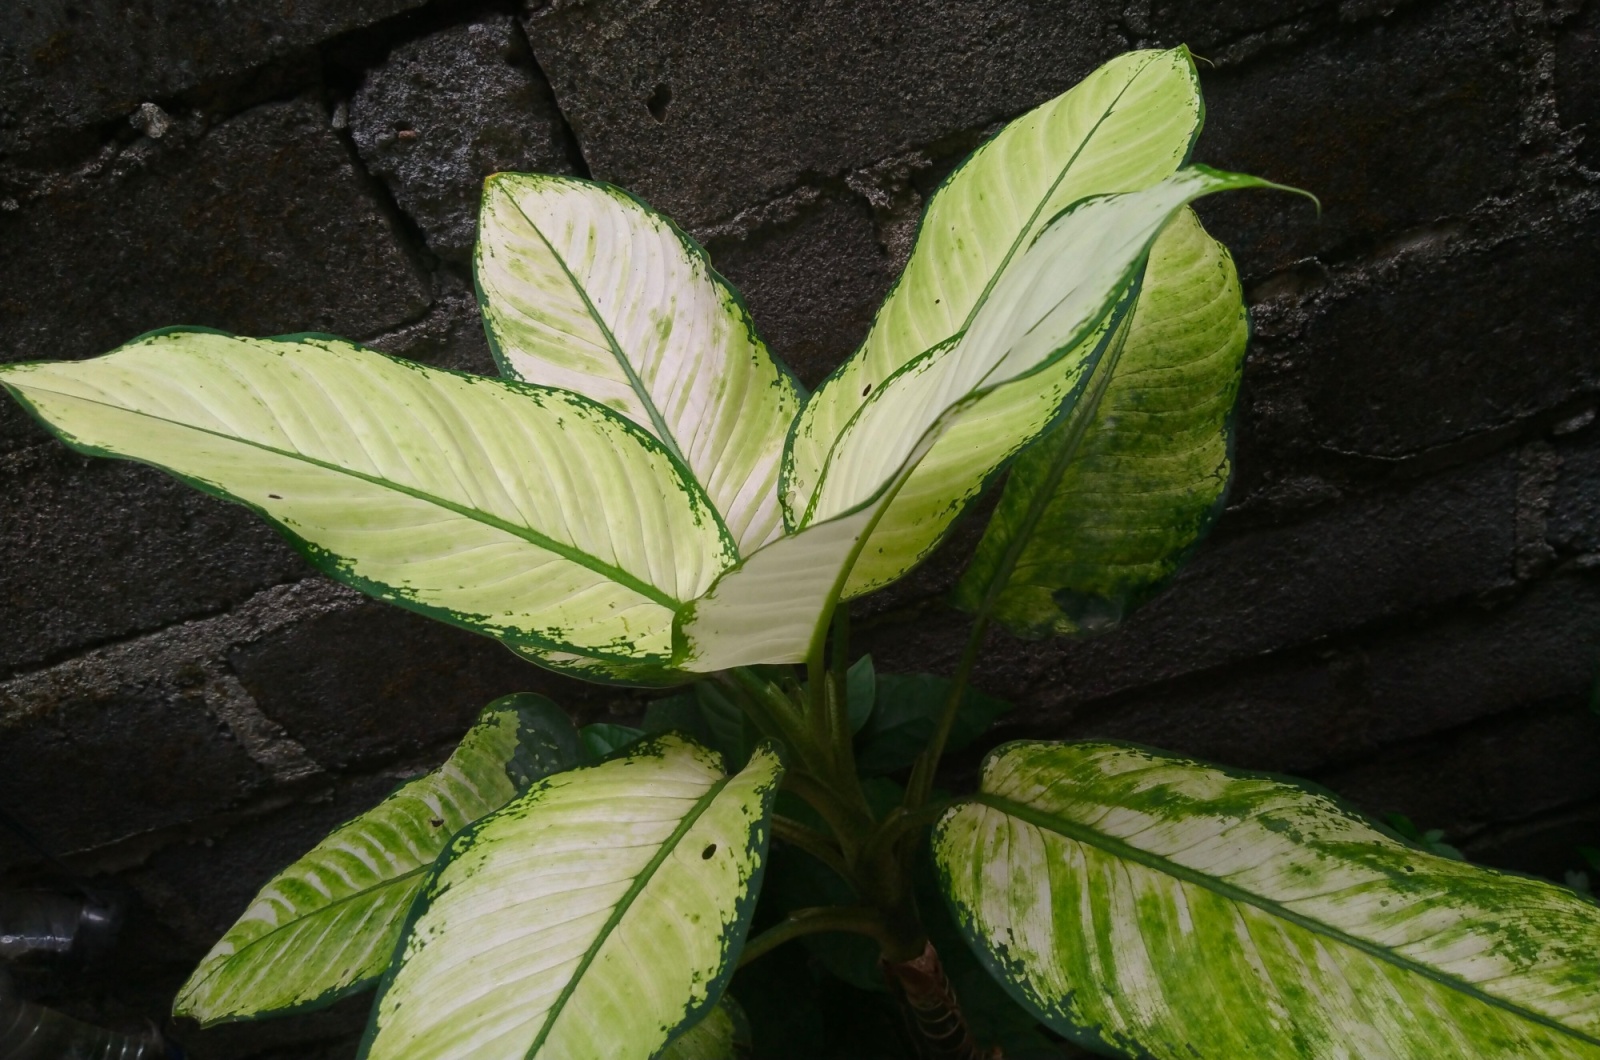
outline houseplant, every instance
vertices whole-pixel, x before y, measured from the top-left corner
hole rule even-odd
[[[212,1022],[313,1006],[378,984],[364,1057],[733,1055],[741,1021],[726,989],[735,969],[798,937],[866,938],[923,1053],[982,1055],[930,932],[916,877],[926,851],[955,924],[991,976],[1032,1016],[1061,1035],[1110,1056],[1600,1056],[1600,915],[1579,895],[1419,851],[1314,789],[1123,744],[1028,742],[995,748],[974,794],[943,796],[933,782],[953,733],[970,738],[996,709],[967,688],[990,624],[1032,636],[1106,629],[1168,578],[1219,511],[1229,472],[1228,419],[1249,328],[1232,262],[1187,207],[1198,196],[1272,184],[1187,163],[1203,112],[1190,56],[1182,50],[1129,53],[1006,128],[956,171],[929,203],[911,259],[858,352],[808,397],[764,349],[739,299],[686,235],[619,189],[568,178],[498,174],[485,187],[475,272],[501,381],[398,362],[327,335],[248,339],[183,327],[152,333],[92,362],[8,365],[0,383],[77,450],[144,461],[261,513],[328,574],[388,601],[498,639],[533,663],[585,678],[678,690],[654,706],[661,733],[573,729],[553,703],[525,695],[492,704],[449,761],[339,829],[268,885],[181,992],[176,1011]],[[974,616],[969,648],[949,681],[895,680],[850,655],[847,601],[901,578],[936,547],[965,508],[1004,470],[1005,490],[953,600]],[[820,873],[815,896],[747,940],[774,839]],[[890,703],[919,738],[911,761],[883,749]]]

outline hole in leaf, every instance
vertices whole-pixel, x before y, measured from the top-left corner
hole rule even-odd
[[[654,119],[659,123],[664,122],[668,108],[672,101],[673,96],[670,86],[664,83],[656,86],[646,103],[647,108]]]
[[[704,848],[701,855],[703,860],[709,860],[716,852],[717,848],[717,844],[713,843]]]

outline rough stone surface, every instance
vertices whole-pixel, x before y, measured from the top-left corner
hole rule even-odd
[[[304,99],[254,108],[211,129],[192,144],[139,141],[104,172],[67,183],[0,217],[0,239],[25,252],[7,255],[0,265],[0,325],[4,330],[6,359],[79,357],[100,353],[147,330],[182,323],[257,335],[315,330],[361,337],[416,315],[427,303],[427,289],[403,250],[395,229],[373,201],[316,101]]]
[[[1399,811],[1425,827],[1442,829],[1449,835],[1463,837],[1486,825],[1526,818],[1562,806],[1600,797],[1600,772],[1593,767],[1600,750],[1600,719],[1579,703],[1538,711],[1520,711],[1445,737],[1396,748],[1364,764],[1317,776],[1318,780],[1373,812]]]
[[[1600,383],[1600,348],[1589,338],[1600,324],[1600,302],[1570,297],[1568,278],[1600,271],[1600,213],[1582,215],[1491,245],[1453,253],[1448,249],[1417,253],[1380,269],[1369,284],[1334,298],[1292,340],[1263,343],[1251,365],[1250,424],[1254,445],[1281,452],[1306,451],[1394,459],[1455,442],[1472,434],[1506,426],[1593,392]]]
[[[193,143],[140,140],[97,174],[67,179],[14,211],[0,214],[0,242],[19,251],[0,258],[0,359],[75,358],[102,353],[148,330],[184,323],[255,335],[318,331],[361,337],[418,315],[429,297],[391,222],[383,215],[316,102],[303,100],[257,107],[215,127]],[[13,445],[43,437],[9,401],[0,417],[0,439]]]
[[[1015,115],[1061,92],[1126,45],[1114,26],[1120,4],[999,0],[981,5],[917,0],[792,4],[774,0],[675,0],[642,6],[617,0],[569,2],[553,3],[527,20],[528,37],[595,176],[628,187],[685,225],[722,217],[795,186],[809,174],[836,174],[873,163],[904,149]]]
[[[758,329],[775,355],[791,368],[807,387],[814,387],[860,342],[895,274],[866,203],[852,194],[817,195],[793,206],[793,216],[762,229],[756,237],[711,239],[708,246],[715,266],[741,291]]]
[[[81,458],[52,443],[0,456],[0,552],[27,560],[0,565],[0,598],[6,601],[9,635],[0,641],[0,674],[17,667],[36,665],[74,648],[154,629],[182,618],[240,603],[261,587],[308,575],[310,568],[285,541],[245,510],[199,493],[148,467]]]
[[[553,678],[486,637],[446,627],[392,607],[364,602],[349,610],[322,615],[233,650],[229,664],[264,713],[304,746],[319,748],[319,762],[340,770],[387,761],[446,741],[464,731],[487,701],[512,692],[552,690]]]
[[[47,712],[29,717],[27,726],[1,723],[7,761],[15,768],[0,769],[0,802],[37,834],[47,836],[53,848],[65,852],[91,847],[143,831],[176,825],[215,813],[263,790],[269,778],[207,707],[198,673],[167,682],[143,681],[66,692],[51,701]],[[13,711],[10,689],[0,690],[0,718]]]
[[[1583,164],[1593,169],[1600,169],[1600,66],[1594,59],[1600,51],[1600,5],[1590,2],[1584,6],[1580,16],[1558,39],[1555,75],[1557,104],[1562,122],[1569,128],[1579,130],[1583,138],[1578,157]]]
[[[136,5],[114,0],[13,0],[0,9],[0,153],[37,149],[50,135],[132,111],[143,101],[168,97],[217,76],[241,72],[294,50],[422,4],[424,0],[305,0],[289,3],[216,4],[207,0],[157,0]]]
[[[1391,745],[1454,729],[1529,704],[1583,701],[1594,681],[1595,629],[1600,627],[1600,583],[1587,576],[1552,579],[1500,608],[1474,603],[1452,606],[1441,621],[1425,624],[1401,622],[1290,652],[1226,674],[1207,673],[1080,707],[1065,716],[1033,716],[1013,728],[1018,733],[1129,739],[1247,767],[1307,771],[1355,761]]]
[[[1265,56],[1240,66],[1201,74],[1209,118],[1194,157],[1209,164],[1259,175],[1313,192],[1322,200],[1321,219],[1313,219],[1309,204],[1266,193],[1226,196],[1200,206],[1204,216],[1237,256],[1247,277],[1265,275],[1309,254],[1336,251],[1468,211],[1513,181],[1518,147],[1517,39],[1511,28],[1511,5],[1459,2],[1421,6],[1393,20],[1332,32],[1303,48]]]
[[[468,261],[474,241],[479,192],[484,177],[498,171],[570,173],[571,168],[565,134],[547,84],[538,76],[515,22],[508,15],[446,30],[395,49],[383,65],[371,71],[348,107],[351,132],[366,167],[385,181],[403,210],[424,230],[430,250],[456,263]]]
[[[1024,680],[1031,702],[1047,710],[1100,698],[1145,684],[1220,666],[1423,609],[1452,604],[1509,584],[1513,573],[1516,468],[1504,460],[1458,470],[1343,505],[1316,519],[1222,538],[1203,550],[1164,592],[1116,630],[1100,638],[1004,648],[991,655],[991,665],[1011,683]],[[1005,660],[1010,656],[1022,671],[1011,674]]]
[[[1277,194],[1230,195],[1204,207],[1246,278],[1256,331],[1237,414],[1236,480],[1226,515],[1170,590],[1100,640],[1025,643],[991,630],[975,681],[1018,706],[988,738],[1118,736],[1245,766],[1313,775],[1374,812],[1403,811],[1492,865],[1556,875],[1580,867],[1577,844],[1600,845],[1600,719],[1590,712],[1600,616],[1600,326],[1589,279],[1600,271],[1597,0],[1514,5],[1452,0],[1004,0],[826,3],[582,0],[217,4],[18,0],[0,18],[0,360],[93,356],[147,329],[188,322],[255,334],[330,330],[441,368],[493,372],[464,259],[480,177],[490,168],[561,168],[621,183],[682,221],[744,295],[772,349],[814,385],[857,345],[907,253],[922,203],[953,166],[1006,119],[1058,93],[1122,47],[1190,43],[1202,55],[1209,124],[1196,158],[1310,188],[1326,212]],[[116,961],[61,985],[52,1003],[108,1027],[160,1021],[187,970],[264,881],[332,826],[442,759],[482,703],[506,691],[544,691],[582,720],[637,721],[649,693],[584,685],[529,666],[489,640],[376,604],[315,574],[264,527],[145,468],[73,457],[5,401],[0,421],[0,804],[73,868],[135,902]],[[857,646],[886,671],[953,671],[968,624],[942,602],[981,532],[987,500],[911,578],[854,608]],[[322,1013],[177,1035],[195,1060],[350,1060],[368,1001],[358,997]],[[0,828],[0,886],[62,886],[48,861]],[[956,755],[941,784],[970,783],[984,744]]]
[[[1560,464],[1549,515],[1548,536],[1550,544],[1563,552],[1594,556],[1600,553],[1600,432],[1591,428],[1585,431],[1578,443],[1558,449]],[[1588,410],[1589,419],[1593,420],[1593,410]]]

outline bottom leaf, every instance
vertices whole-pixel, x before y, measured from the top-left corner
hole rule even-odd
[[[743,945],[767,855],[768,816],[781,771],[775,752],[763,746],[740,774],[725,777],[716,755],[674,734],[637,744],[628,754],[552,777],[454,840],[413,907],[410,930],[378,997],[361,1055],[376,1060],[530,1060],[587,1057],[646,1060],[717,1002]]]
[[[1113,1055],[1268,1060],[1379,1058],[1486,1060],[1600,1060],[1600,907],[1563,888],[1428,854],[1408,846],[1322,793],[1271,776],[1223,770],[1127,745],[1016,743],[999,748],[985,761],[980,795],[948,812],[934,831],[934,848],[945,894],[969,942],[997,980],[1053,1029]]]

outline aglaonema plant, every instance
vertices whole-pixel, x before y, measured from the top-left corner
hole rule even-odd
[[[1093,1052],[1167,1058],[1600,1057],[1600,909],[1569,890],[1430,854],[1308,786],[1120,743],[1020,741],[989,752],[976,791],[952,795],[933,786],[943,752],[975,738],[1004,706],[967,687],[992,624],[1032,637],[1107,629],[1169,577],[1218,513],[1230,470],[1229,421],[1249,327],[1233,262],[1188,208],[1199,197],[1267,182],[1188,163],[1203,109],[1189,54],[1131,52],[1005,128],[959,167],[930,200],[910,260],[859,350],[809,396],[766,351],[737,295],[672,223],[615,187],[558,176],[499,174],[485,184],[474,273],[501,380],[463,375],[393,359],[330,336],[241,338],[188,327],[155,332],[90,361],[12,364],[0,382],[72,448],[146,462],[259,512],[330,576],[395,604],[489,636],[536,664],[588,679],[679,689],[651,705],[644,732],[601,724],[578,733],[555,705],[530,694],[492,703],[449,760],[340,828],[270,883],[184,985],[175,1012],[209,1023],[305,1008],[377,986],[362,1058],[731,1058],[749,1045],[734,972],[796,938],[847,979],[890,990],[904,1016],[907,1047],[925,1056],[997,1056],[947,975],[959,944],[930,938],[943,921],[1028,1019]],[[1006,485],[953,601],[972,616],[972,637],[953,677],[879,675],[850,653],[847,602],[905,576],[1003,470]],[[764,877],[776,892],[751,932]]]

